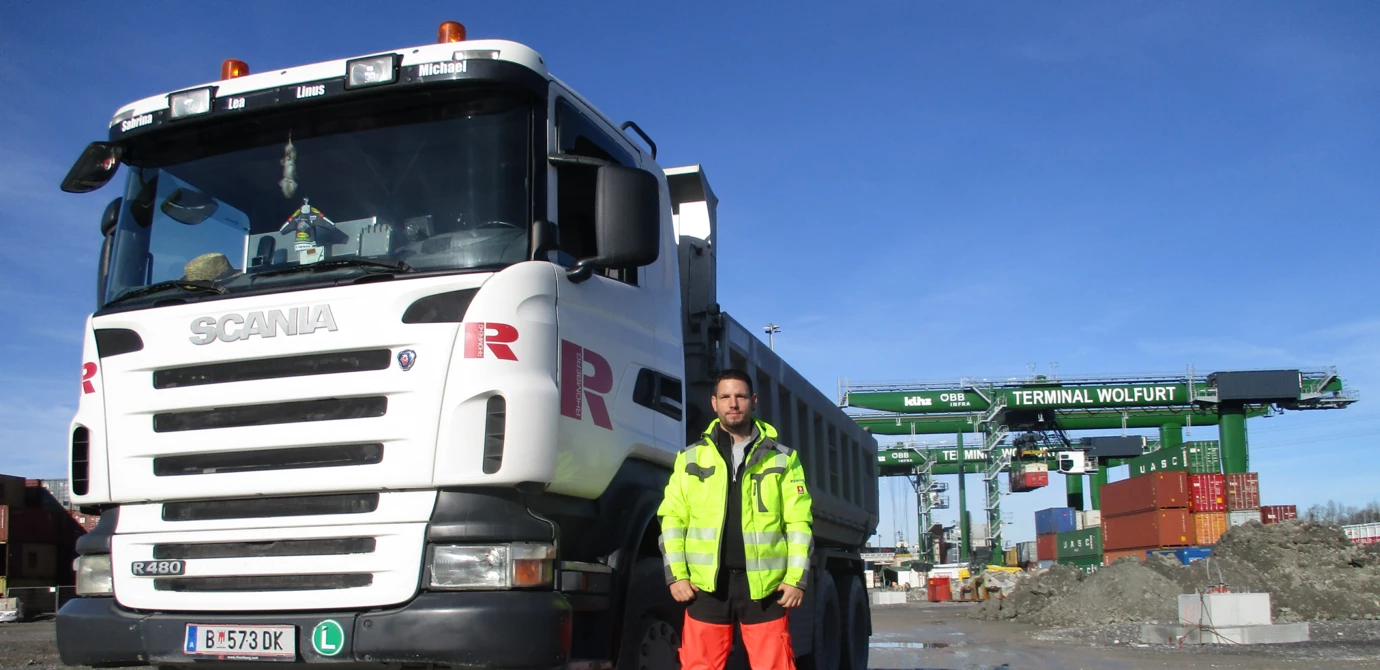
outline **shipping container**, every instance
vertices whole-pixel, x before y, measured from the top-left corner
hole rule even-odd
[[[1103,549],[1101,528],[1094,527],[1086,529],[1063,533],[1056,535],[1057,540],[1056,559],[1077,558],[1083,558],[1100,555]]]
[[[1356,524],[1344,526],[1342,528],[1347,537],[1357,544],[1367,544],[1380,543],[1380,523],[1366,523],[1364,524]]]
[[[1032,541],[1017,543],[1018,558],[1021,565],[1030,565],[1038,562],[1037,547],[1036,542]]]
[[[1020,567],[1019,552],[1014,546],[1013,548],[1006,549],[1004,553],[1004,565],[1007,567]]]
[[[1038,561],[1053,560],[1057,559],[1057,535],[1038,535],[1036,541]]]
[[[1073,516],[1074,510],[1069,507],[1058,507],[1035,511],[1035,526],[1037,535],[1048,535],[1075,530],[1076,526]]]
[[[1189,474],[1221,474],[1223,470],[1221,460],[1220,441],[1195,441],[1185,442],[1182,446],[1187,449],[1188,469]]]
[[[1063,559],[1059,559],[1057,564],[1073,567],[1087,574],[1091,574],[1099,569],[1102,565],[1102,555],[1097,556]]]
[[[74,510],[70,513],[72,518],[82,530],[84,534],[93,531],[101,517],[94,515],[88,515]]]
[[[1009,473],[1009,487],[1011,492],[1023,492],[1032,491],[1049,485],[1049,475],[1047,471],[1043,472],[1033,472],[1021,473],[1013,471]]]
[[[1214,545],[1227,530],[1227,520],[1225,512],[1192,513],[1196,542],[1200,545]]]
[[[12,543],[3,546],[8,549],[8,563],[6,573],[8,578],[39,579],[51,580],[58,576],[60,552],[57,546],[49,543],[26,542]],[[68,555],[65,560],[70,563],[72,558]]]
[[[1118,550],[1190,546],[1196,544],[1194,530],[1188,509],[1161,509],[1127,515],[1103,518],[1102,535],[1105,549],[1109,551]]]
[[[1260,510],[1235,510],[1227,513],[1227,522],[1229,527],[1241,526],[1251,522],[1260,522]]]
[[[6,505],[0,505],[0,544],[6,543],[8,540],[9,518],[9,507]],[[0,569],[4,568],[0,565]]]
[[[1187,508],[1190,503],[1188,476],[1185,472],[1158,472],[1104,485],[1100,488],[1101,510],[1104,527],[1111,517],[1134,514],[1158,509]]]
[[[1229,511],[1238,510],[1255,510],[1260,508],[1260,495],[1257,473],[1226,474],[1226,489],[1227,507]]]
[[[1212,551],[1212,547],[1204,546],[1195,546],[1193,547],[1187,547],[1175,550],[1175,554],[1182,564],[1187,565],[1191,563],[1208,557]]]
[[[1281,522],[1287,520],[1298,518],[1296,505],[1275,505],[1273,506],[1263,506],[1261,509],[1260,519],[1263,524],[1272,524]]]
[[[1099,527],[1101,524],[1101,510],[1090,510],[1078,513],[1082,519],[1082,527],[1085,529],[1095,527]]]
[[[1109,550],[1104,552],[1103,557],[1103,565],[1109,565],[1122,558],[1131,557],[1143,561],[1145,557],[1145,549],[1130,549],[1128,550]]]
[[[1190,511],[1194,513],[1213,512],[1226,512],[1226,491],[1225,476],[1220,474],[1192,474],[1188,477],[1191,497]]]
[[[24,507],[26,491],[26,482],[25,478],[6,475],[0,475],[0,505],[17,509]]]
[[[1184,443],[1178,446],[1161,449],[1127,461],[1130,477],[1136,477],[1166,471],[1179,471],[1194,474],[1210,474],[1222,472],[1219,441],[1196,441]]]

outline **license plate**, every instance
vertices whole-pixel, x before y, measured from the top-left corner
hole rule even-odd
[[[190,655],[207,655],[246,660],[268,659],[293,660],[296,655],[296,628],[290,625],[266,626],[209,625],[187,624],[186,629],[184,652]]]
[[[185,574],[185,562],[181,560],[153,560],[151,561],[136,561],[131,564],[131,573],[136,576],[179,576]]]

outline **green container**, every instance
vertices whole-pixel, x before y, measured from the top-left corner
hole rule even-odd
[[[1177,446],[1156,451],[1127,461],[1129,468],[1129,476],[1133,477],[1168,471],[1189,471],[1189,449],[1185,446]]]
[[[1222,472],[1220,441],[1214,440],[1210,441],[1194,441],[1183,443],[1182,447],[1188,449],[1188,471],[1192,474],[1218,474]]]
[[[1058,564],[1074,567],[1086,574],[1091,574],[1102,567],[1102,556],[1097,556],[1077,558],[1059,559]]]
[[[1183,471],[1192,474],[1214,474],[1222,472],[1220,456],[1220,443],[1216,441],[1197,441],[1159,450],[1127,461],[1129,468],[1129,476],[1134,477],[1166,471]]]
[[[1102,530],[1099,526],[1056,534],[1056,560],[1100,558],[1103,552]]]

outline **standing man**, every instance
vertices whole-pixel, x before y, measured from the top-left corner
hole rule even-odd
[[[787,621],[787,610],[801,605],[807,584],[813,547],[811,502],[797,451],[777,442],[776,428],[752,416],[756,400],[750,377],[740,370],[730,369],[718,375],[711,403],[718,418],[709,425],[701,438],[678,455],[658,513],[661,519],[661,541],[667,580],[675,600],[689,603],[683,628],[681,654],[682,670],[722,670],[733,645],[733,623],[739,623],[752,670],[795,670]]]

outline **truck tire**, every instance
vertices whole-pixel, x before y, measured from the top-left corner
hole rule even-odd
[[[808,662],[800,666],[805,670],[840,670],[841,652],[841,619],[838,593],[831,575],[826,571],[822,571],[814,588],[818,599],[814,607],[815,617],[813,643]]]
[[[643,558],[635,564],[629,583],[617,670],[679,670],[680,629],[684,614],[684,605],[675,602],[666,584],[661,560],[657,558]]]
[[[841,628],[841,657],[840,670],[867,670],[868,665],[870,636],[870,610],[866,590],[858,576],[839,574],[839,595],[843,617]]]

